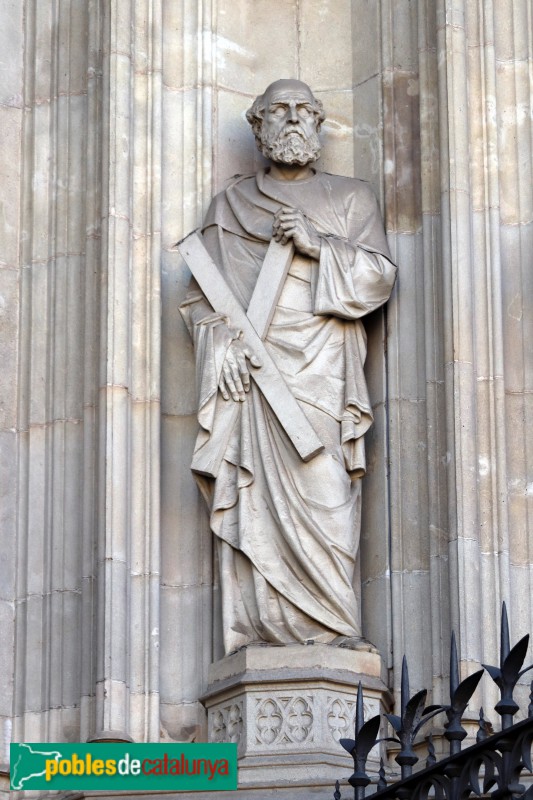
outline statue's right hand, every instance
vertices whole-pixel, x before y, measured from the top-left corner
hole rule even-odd
[[[227,350],[220,377],[219,384],[219,388],[222,395],[225,400],[229,400],[230,396],[234,401],[245,401],[245,394],[250,390],[250,374],[247,362],[247,359],[253,367],[257,368],[261,367],[261,362],[245,344],[239,338],[231,342]]]

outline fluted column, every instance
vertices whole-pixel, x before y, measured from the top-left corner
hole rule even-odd
[[[215,55],[213,26],[216,15],[215,3],[190,0],[179,4],[165,0],[163,7],[165,42],[163,63],[162,148],[164,168],[162,176],[162,444],[161,521],[162,543],[161,602],[161,728],[164,737],[176,741],[206,740],[205,711],[199,699],[207,683],[207,668],[213,657],[213,573],[211,535],[206,510],[189,470],[196,430],[196,389],[192,343],[177,308],[185,295],[189,274],[173,250],[177,241],[200,225],[213,193],[213,168],[216,149],[213,138]]]
[[[159,578],[159,355],[161,16],[158,2],[104,4],[74,0],[45,3],[31,1],[11,5],[4,30],[7,38],[22,37],[16,50],[25,60],[14,61],[5,77],[2,111],[11,152],[7,237],[2,244],[2,296],[8,300],[9,339],[6,354],[8,384],[2,440],[10,467],[8,499],[9,534],[3,553],[11,579],[4,581],[0,607],[6,633],[6,673],[5,737],[18,741],[79,741],[111,729],[141,740],[159,738],[158,690]]]
[[[159,656],[159,448],[160,200],[161,45],[162,41],[161,10],[159,0],[117,0],[104,6],[102,117],[104,135],[102,173],[103,212],[102,235],[103,270],[100,299],[100,366],[98,459],[97,648],[96,737],[143,740],[159,740]]]
[[[433,1],[382,3],[381,13],[385,221],[391,252],[399,267],[397,285],[387,308],[387,385],[390,526],[389,530],[393,687],[399,692],[402,655],[408,655],[412,686],[432,688],[434,700],[440,698],[442,678],[447,672],[449,631],[447,527],[447,500],[443,374],[443,337],[438,144],[438,98],[435,5]]]
[[[0,184],[0,205],[3,217],[0,227],[0,361],[2,365],[0,372],[0,553],[0,627],[3,643],[0,659],[0,776],[9,759],[9,744],[12,736],[13,698],[15,674],[15,619],[17,592],[16,574],[17,500],[17,455],[21,433],[18,423],[18,404],[17,379],[19,364],[19,346],[20,319],[19,308],[22,270],[19,255],[19,228],[22,202],[20,186],[22,172],[21,157],[21,143],[24,120],[24,48],[23,5],[13,1],[5,4],[5,18],[0,28],[0,51],[11,54],[0,73],[0,129],[2,133],[2,180]],[[2,785],[0,777],[0,787],[7,790],[7,785]]]
[[[95,178],[99,156],[95,137],[98,101],[99,35],[97,6],[80,2],[41,3],[29,1],[10,5],[21,12],[8,20],[6,50],[13,50],[12,37],[23,35],[14,51],[24,53],[23,65],[16,61],[21,87],[11,95],[15,108],[21,108],[20,148],[11,166],[20,165],[19,187],[12,186],[7,206],[17,214],[19,223],[10,230],[19,240],[9,263],[18,265],[18,333],[16,374],[11,374],[17,402],[10,424],[10,481],[16,501],[10,512],[13,526],[11,544],[3,553],[14,591],[15,630],[12,687],[13,741],[76,741],[90,727],[94,704],[93,624],[95,465],[97,358],[94,342],[99,251],[99,208]]]
[[[442,210],[447,222],[443,239],[443,266],[445,282],[448,445],[451,458],[449,513],[452,535],[451,547],[454,628],[460,632],[461,659],[467,672],[477,668],[478,662],[493,660],[497,652],[501,601],[509,602],[513,639],[533,630],[531,521],[533,452],[530,422],[532,407],[531,335],[533,319],[531,255],[533,244],[533,205],[531,107],[532,18],[529,0],[502,2],[468,0],[442,0],[438,5],[441,128]],[[489,708],[495,699],[495,691],[485,684],[483,703]]]

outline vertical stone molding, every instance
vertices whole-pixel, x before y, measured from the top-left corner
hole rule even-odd
[[[102,168],[102,273],[100,300],[100,366],[98,466],[99,482],[97,569],[97,676],[95,736],[114,739],[131,737],[139,742],[159,739],[159,410],[161,180],[161,80],[162,12],[160,0],[115,0],[104,6],[103,25],[102,104],[103,155]]]
[[[20,186],[20,204],[14,184],[9,199],[10,220],[2,247],[2,296],[8,299],[10,329],[5,360],[13,389],[3,394],[2,447],[6,446],[14,493],[10,495],[12,532],[2,549],[14,580],[5,580],[1,608],[8,640],[5,675],[13,685],[13,708],[0,710],[13,720],[14,741],[75,741],[116,729],[141,740],[158,738],[159,455],[159,354],[161,11],[156,2],[138,3],[126,21],[120,4],[58,2],[53,4],[29,1],[10,7],[3,31],[25,62],[14,60],[4,78],[0,109],[5,118],[14,179]]]
[[[3,645],[0,660],[0,764],[9,762],[9,745],[12,735],[13,703],[15,675],[15,618],[19,588],[16,581],[17,520],[18,490],[17,486],[18,454],[23,433],[19,425],[17,379],[19,367],[20,299],[22,269],[19,254],[21,208],[23,200],[21,190],[22,168],[21,160],[22,134],[24,123],[24,45],[23,6],[16,0],[4,4],[4,19],[0,31],[0,50],[9,54],[0,73],[0,129],[2,133],[0,197],[2,220],[0,227],[0,360],[2,366],[0,373],[0,553],[0,627]]]
[[[450,558],[453,569],[454,625],[460,632],[461,657],[467,672],[498,651],[499,611],[502,600],[508,601],[515,639],[531,629],[533,620],[531,560],[532,451],[530,418],[532,401],[531,334],[533,315],[531,256],[533,244],[533,196],[531,126],[531,7],[527,1],[478,3],[471,0],[438,2],[441,130],[442,210],[446,222],[443,240],[444,303],[446,310],[446,379],[448,422],[448,449],[452,458],[449,513],[452,535]],[[484,706],[494,703],[494,692],[485,687]]]
[[[386,311],[381,309],[364,318],[368,349],[366,373],[374,418],[374,424],[365,436],[367,471],[363,483],[363,494],[360,551],[360,578],[362,585],[362,625],[365,637],[377,646],[387,667],[392,668],[391,592],[389,532],[390,528],[387,438],[388,433],[385,341],[386,335]],[[353,126],[352,135],[354,167],[353,172],[356,177],[369,181],[384,212],[382,82],[381,25],[379,4],[356,0],[351,4],[352,68]],[[375,41],[376,47],[367,48],[362,45],[363,30],[365,41]]]
[[[18,315],[17,361],[7,358],[16,404],[9,404],[6,442],[12,446],[8,463],[14,502],[10,507],[11,531],[1,554],[11,577],[4,584],[14,591],[15,637],[11,639],[7,625],[6,653],[14,646],[14,662],[7,673],[13,682],[13,741],[76,741],[89,726],[94,695],[93,620],[95,471],[95,413],[97,398],[97,355],[94,341],[99,254],[98,147],[95,143],[100,45],[97,26],[89,21],[94,8],[82,3],[9,3],[1,26],[11,66],[2,78],[12,82],[2,107],[18,126],[18,145],[11,152],[13,170],[18,169],[19,189],[13,184],[5,205],[15,217],[6,228],[5,275],[19,282],[7,308]],[[15,133],[13,124],[5,129]]]
[[[239,740],[250,784],[265,777],[262,755],[293,754],[305,792],[307,754],[326,747],[332,776],[337,767],[338,739],[352,725],[353,699],[342,676],[301,674],[292,684],[276,671],[282,648],[272,648],[272,663],[226,672],[207,671],[222,656],[219,589],[207,514],[189,469],[197,426],[194,364],[191,341],[177,310],[190,278],[173,245],[201,224],[211,199],[235,173],[252,173],[264,164],[244,118],[247,106],[275,78],[296,77],[309,83],[326,108],[321,170],[368,179],[380,200],[399,278],[389,305],[365,319],[368,341],[367,375],[376,422],[367,436],[368,472],[364,486],[361,562],[363,631],[380,650],[387,683],[398,698],[402,655],[408,654],[412,691],[433,686],[431,703],[445,699],[450,629],[456,631],[463,675],[497,659],[501,601],[507,601],[513,641],[533,629],[533,369],[532,11],[528,0],[136,0],[3,0],[0,31],[0,114],[2,174],[0,185],[0,519],[0,775],[11,741],[83,741],[90,738],[159,741]],[[494,706],[496,690],[483,680],[471,707]],[[367,681],[384,703],[384,685]],[[519,702],[526,708],[528,685],[523,682]]]
[[[402,655],[408,653],[413,687],[433,686],[438,698],[441,684],[432,677],[445,675],[448,669],[442,643],[449,641],[447,587],[448,583],[447,546],[447,502],[444,413],[440,254],[439,162],[438,153],[438,98],[435,11],[432,1],[415,4],[401,1],[382,3],[381,16],[385,223],[393,257],[399,265],[397,287],[387,307],[387,383],[390,526],[390,555],[392,614],[393,685],[399,691]]]
[[[206,740],[205,713],[198,699],[207,684],[207,668],[213,657],[213,581],[212,544],[206,511],[190,471],[190,464],[196,431],[196,385],[191,340],[177,309],[184,298],[190,274],[173,249],[177,241],[200,225],[213,193],[213,167],[217,152],[215,86],[215,35],[216,3],[193,0],[177,3],[163,2],[163,25],[164,39],[162,99],[162,287],[162,429],[161,536],[162,558],[161,588],[161,729],[163,738],[177,741]]]

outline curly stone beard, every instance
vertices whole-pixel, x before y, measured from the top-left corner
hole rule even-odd
[[[320,141],[316,132],[306,138],[300,129],[291,128],[285,129],[275,137],[270,137],[263,127],[257,140],[258,147],[265,157],[275,162],[289,165],[296,164],[302,166],[315,161],[320,157]]]

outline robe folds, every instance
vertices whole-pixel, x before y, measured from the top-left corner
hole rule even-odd
[[[217,538],[226,653],[253,641],[280,643],[333,640],[339,636],[360,637],[360,586],[353,586],[360,527],[360,481],[365,469],[363,436],[373,421],[363,369],[366,353],[366,338],[361,318],[388,300],[395,276],[376,199],[370,187],[362,181],[317,172],[304,181],[278,181],[263,170],[256,175],[237,178],[212,201],[203,229],[204,243],[238,301],[247,308],[272,235],[273,216],[281,206],[301,209],[322,238],[319,261],[295,253],[265,340],[269,354],[326,448],[316,457],[304,464],[253,380],[244,402],[224,401],[217,387],[227,347],[240,333],[225,316],[214,312],[193,280],[181,310],[195,344],[200,427],[191,468],[210,509],[210,525]]]

